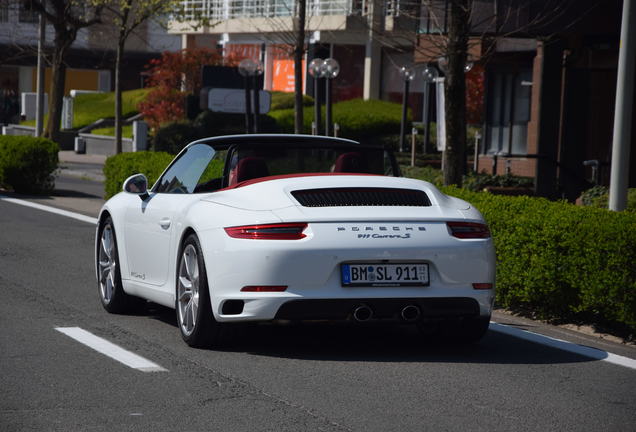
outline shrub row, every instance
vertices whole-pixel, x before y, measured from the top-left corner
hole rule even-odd
[[[340,125],[339,136],[356,140],[366,141],[381,142],[383,136],[399,133],[401,120],[401,105],[384,101],[372,100],[366,101],[358,99],[333,104],[333,120]],[[241,134],[245,133],[245,117],[241,114],[230,114],[216,113],[206,110],[201,113],[192,121],[183,121],[171,123],[164,126],[157,131],[153,140],[153,147],[155,151],[164,151],[175,155],[188,143],[199,138],[224,135]],[[268,133],[294,133],[294,112],[293,108],[270,111],[269,115],[261,115],[259,132]],[[304,107],[304,133],[311,133],[311,126],[313,119],[313,107],[310,100],[305,100],[309,105]],[[288,106],[290,102],[289,96],[284,94],[276,94],[277,106]],[[322,119],[326,118],[322,106]]]
[[[121,153],[107,158],[103,170],[105,177],[105,198],[108,199],[122,190],[123,183],[129,176],[139,173],[143,173],[148,178],[149,186],[153,185],[158,178],[175,156],[168,153],[162,152],[136,152],[134,153]]]
[[[16,192],[29,194],[34,193],[46,193],[54,188],[54,172],[58,166],[58,154],[59,148],[56,143],[48,139],[25,136],[14,136],[0,135],[0,186],[12,189]]]
[[[595,324],[621,330],[626,334],[636,335],[636,215],[629,212],[613,212],[603,209],[576,206],[565,202],[553,202],[542,198],[498,196],[483,192],[479,193],[453,188],[446,188],[445,192],[469,201],[481,211],[488,222],[492,231],[497,254],[497,305],[517,310],[522,310],[542,319],[557,319]]]
[[[333,105],[333,121],[339,125],[340,129],[339,136],[356,140],[367,140],[390,134],[399,134],[401,119],[401,104],[377,100],[370,100],[354,99],[348,101],[340,102]],[[275,119],[281,132],[294,133],[294,109],[271,111],[270,115]],[[314,114],[313,107],[309,106],[304,108],[304,133],[310,133]],[[322,111],[323,122],[325,117],[324,105]]]

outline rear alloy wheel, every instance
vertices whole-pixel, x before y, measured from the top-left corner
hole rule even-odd
[[[101,302],[104,308],[111,313],[123,313],[132,311],[138,308],[145,303],[145,300],[126,294],[123,289],[122,285],[116,237],[111,218],[109,217],[104,222],[100,230],[99,249],[97,255],[98,283],[98,290]]]
[[[219,325],[214,319],[210,302],[206,271],[197,235],[191,234],[185,241],[182,248],[177,269],[176,292],[176,304],[177,320],[182,337],[187,344],[193,347],[205,347],[213,345],[218,337]]]

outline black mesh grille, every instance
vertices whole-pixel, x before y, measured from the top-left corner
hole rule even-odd
[[[361,206],[430,206],[431,204],[427,195],[422,191],[418,190],[391,188],[328,188],[326,189],[313,189],[292,191],[292,195],[302,206],[309,207]]]

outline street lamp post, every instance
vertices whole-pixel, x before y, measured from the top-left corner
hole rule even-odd
[[[309,73],[314,80],[314,114],[315,134],[320,135],[321,114],[320,93],[319,89],[320,85],[320,78],[324,78],[324,73],[323,66],[324,60],[320,58],[314,58],[309,65]]]
[[[260,129],[260,95],[259,76],[263,74],[263,65],[261,61],[256,61],[256,68],[253,77],[254,87],[254,118],[253,122],[254,126],[254,132],[258,133]]]
[[[245,109],[246,129],[246,133],[250,134],[254,131],[252,114],[251,99],[251,90],[252,78],[256,73],[258,66],[256,62],[250,59],[244,59],[239,64],[239,73],[244,77],[245,97]]]
[[[423,112],[424,140],[423,149],[423,153],[427,153],[430,145],[430,84],[434,83],[436,78],[438,78],[439,74],[438,70],[434,66],[429,66],[424,69],[423,73],[424,79]]]
[[[340,69],[338,61],[332,58],[327,58],[329,59],[324,60],[322,68],[324,75],[326,79],[326,98],[325,103],[326,107],[326,111],[325,136],[332,136],[332,114],[331,85],[331,81],[338,76]]]
[[[400,138],[399,151],[402,152],[406,151],[405,142],[405,132],[407,113],[407,108],[409,89],[410,83],[413,79],[415,75],[414,70],[410,67],[403,66],[400,70],[400,74],[404,81],[403,99],[402,108],[402,114],[400,132]]]

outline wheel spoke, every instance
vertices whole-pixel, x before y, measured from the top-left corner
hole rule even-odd
[[[106,228],[103,232],[102,237],[102,248],[107,257],[109,261],[112,261],[112,234],[110,228]]]

